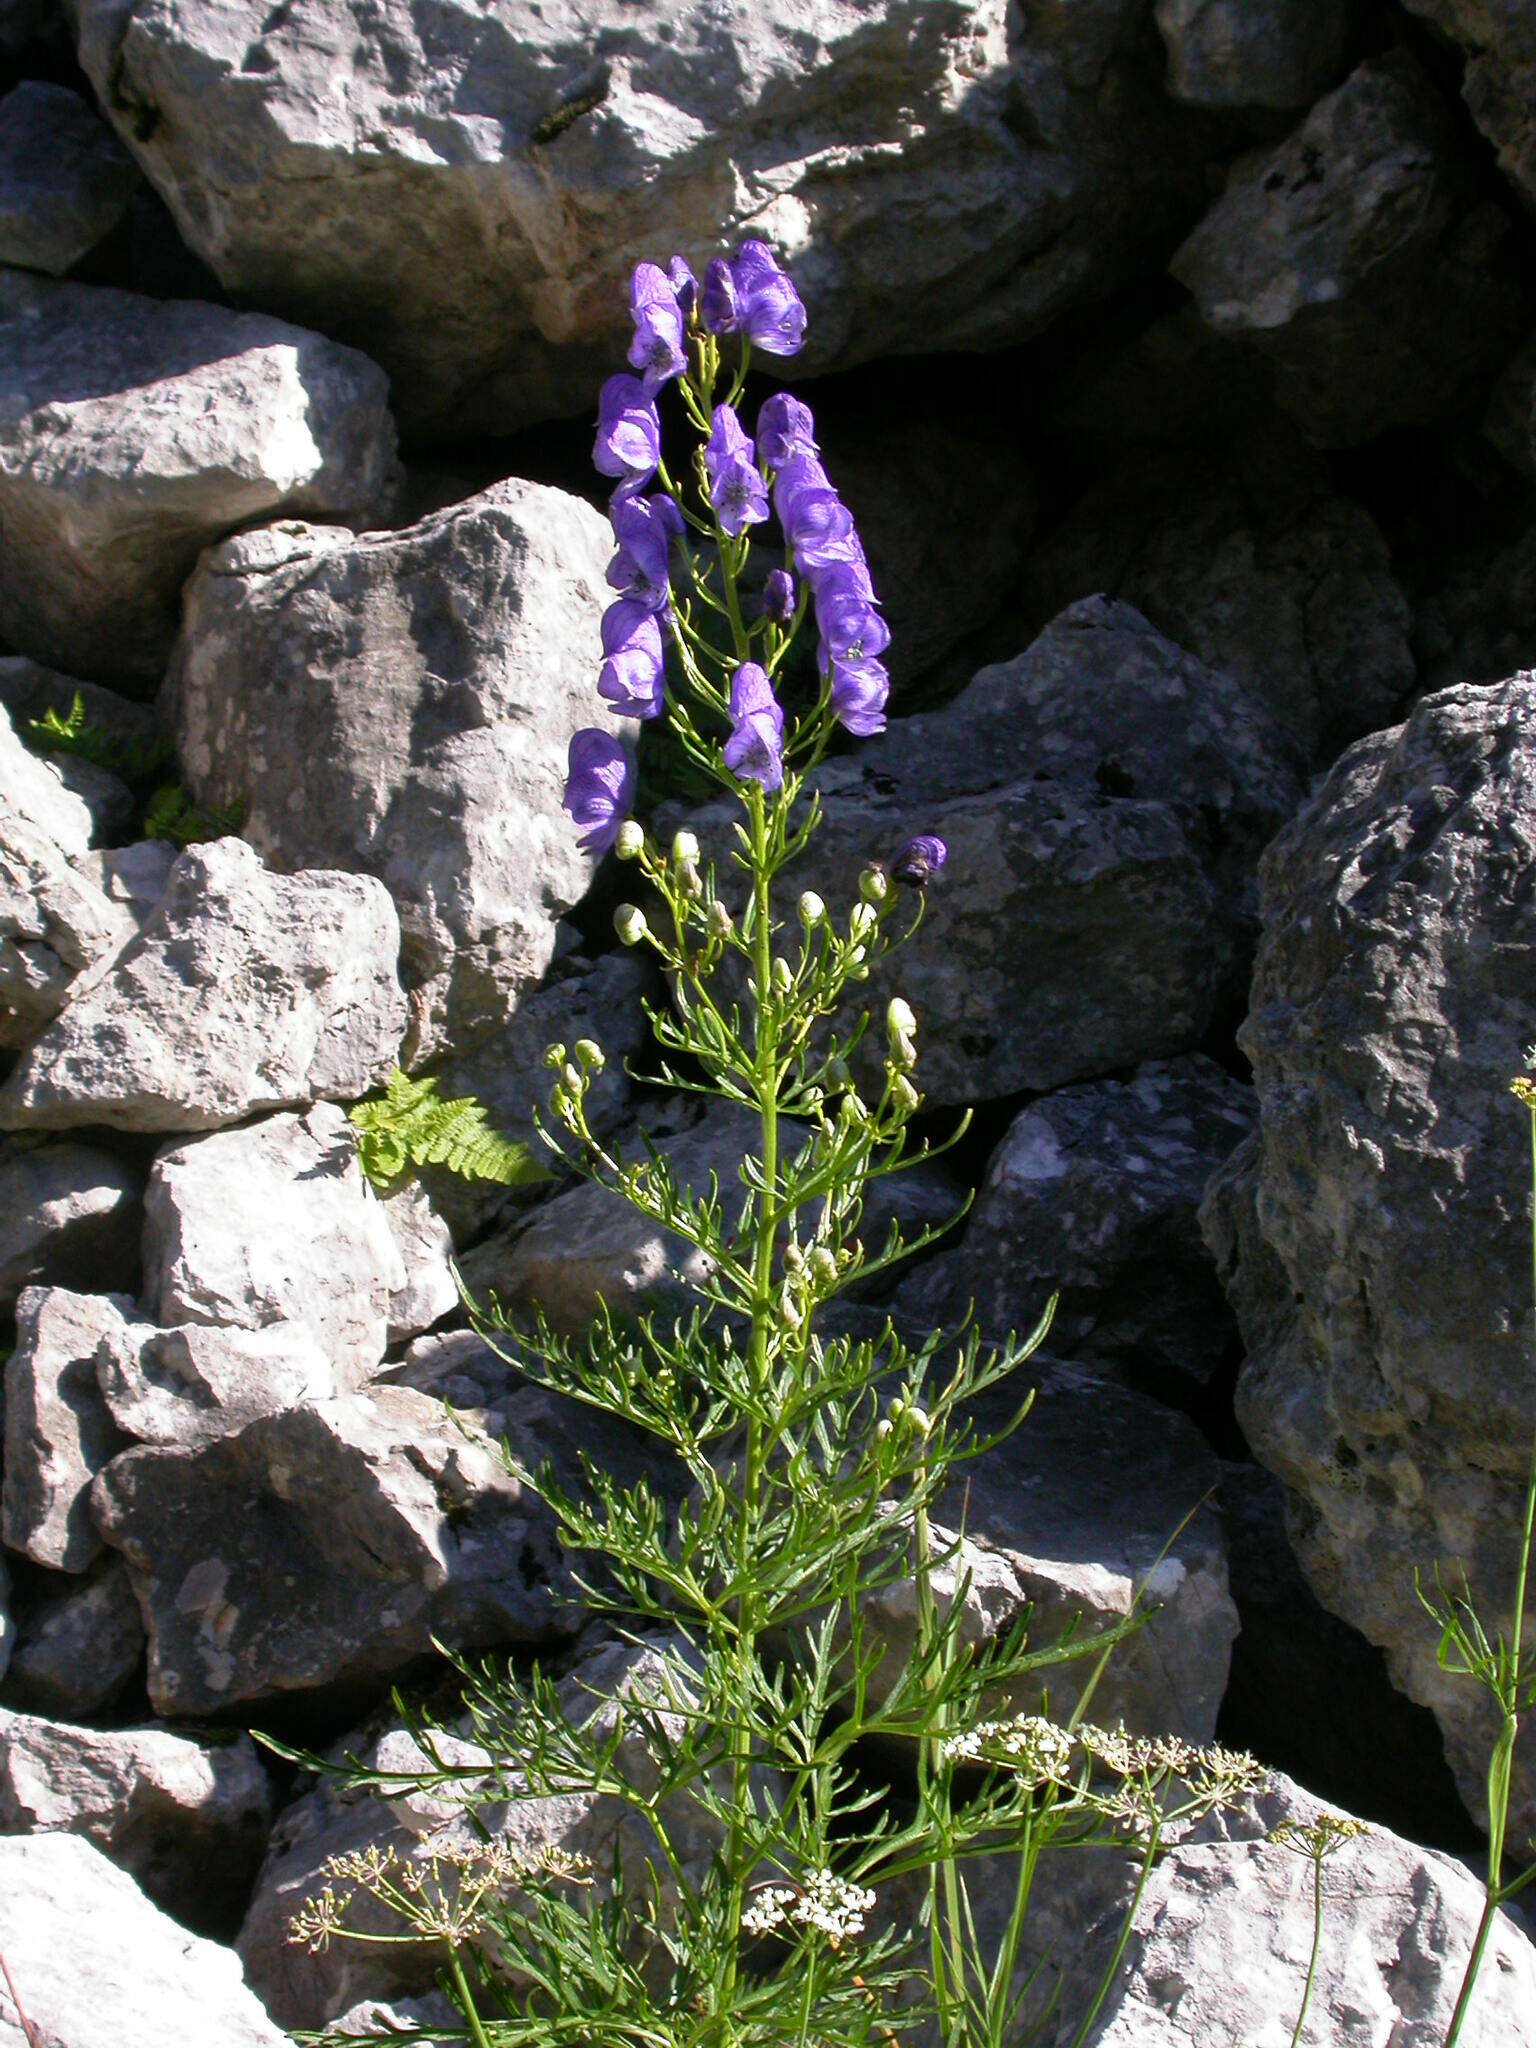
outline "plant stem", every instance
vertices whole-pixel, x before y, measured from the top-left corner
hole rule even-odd
[[[1081,2048],[1116,1975],[1153,1868],[1160,1841],[1160,1829],[1154,1824],[1146,1849],[1136,1888],[1123,1920],[1115,1947],[1092,2000],[1072,2041],[1071,2048]]]
[[[1323,1920],[1323,1857],[1319,1854],[1313,1856],[1314,1872],[1314,1906],[1311,1948],[1301,2004],[1291,2038],[1290,2048],[1299,2048],[1314,1988],[1320,1950]]]
[[[448,1966],[460,2006],[467,2023],[473,2048],[491,2048],[480,2020],[456,1946],[450,1943],[448,1950]]]

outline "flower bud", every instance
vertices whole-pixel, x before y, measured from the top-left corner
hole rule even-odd
[[[917,1434],[926,1437],[931,1430],[931,1420],[925,1409],[915,1404],[906,1407],[903,1418],[907,1426]]]
[[[563,1043],[555,1042],[546,1047],[543,1057],[543,1065],[553,1070],[557,1070],[566,1062],[567,1050]]]
[[[585,1088],[585,1077],[581,1069],[569,1062],[563,1067],[561,1077],[567,1089],[578,1096]]]
[[[795,580],[790,573],[781,568],[770,572],[765,581],[763,596],[763,615],[780,626],[788,626],[793,620],[797,599]]]
[[[808,890],[801,895],[798,904],[798,912],[801,922],[808,928],[813,927],[825,917],[826,907],[822,898],[816,892]]]
[[[690,830],[683,829],[678,831],[674,836],[671,849],[672,860],[679,865],[690,862],[696,862],[700,857],[700,844],[695,834]]]
[[[878,1441],[887,1441],[894,1434],[894,1425],[889,1417],[883,1417],[876,1425],[874,1434]]]
[[[909,1004],[900,995],[891,999],[887,1007],[887,1025],[889,1034],[894,1038],[898,1035],[911,1037],[917,1029],[917,1021]]]
[[[622,903],[616,909],[613,917],[614,929],[621,943],[630,946],[637,944],[646,933],[648,928],[644,912],[632,903]]]
[[[838,1054],[827,1063],[826,1076],[828,1086],[835,1090],[845,1089],[851,1082],[851,1071],[845,1058]]]
[[[860,894],[867,903],[877,905],[885,901],[889,893],[889,882],[883,869],[877,864],[872,864],[863,870],[859,878]]]
[[[838,1273],[837,1258],[830,1248],[824,1245],[815,1246],[810,1255],[809,1264],[813,1277],[822,1284],[829,1284],[837,1279]]]
[[[799,1328],[803,1320],[802,1312],[789,1290],[785,1289],[781,1295],[779,1303],[779,1316],[784,1325],[791,1330]]]
[[[726,906],[717,899],[710,904],[706,916],[706,926],[711,936],[722,940],[728,938],[734,929],[732,917]]]
[[[787,960],[782,956],[774,956],[771,967],[771,983],[775,993],[781,996],[789,995],[793,984],[792,971]]]
[[[805,1258],[798,1244],[791,1243],[784,1248],[783,1261],[787,1270],[796,1273],[802,1271],[805,1265]]]
[[[645,836],[643,829],[634,819],[627,819],[620,825],[614,844],[614,851],[621,860],[634,860],[644,850]]]
[[[915,1112],[922,1099],[905,1074],[898,1074],[893,1081],[891,1091],[893,1100],[902,1113],[909,1115]]]
[[[856,943],[863,943],[874,933],[877,923],[877,913],[867,901],[861,901],[854,906],[850,914],[849,923],[850,938]]]
[[[589,1038],[582,1038],[575,1043],[574,1050],[575,1058],[583,1068],[595,1072],[601,1072],[605,1065],[605,1055],[597,1042]]]

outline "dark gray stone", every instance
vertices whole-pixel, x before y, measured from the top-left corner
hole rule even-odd
[[[0,100],[0,262],[61,277],[94,248],[121,222],[139,176],[130,158],[85,100],[63,87],[29,78]]]

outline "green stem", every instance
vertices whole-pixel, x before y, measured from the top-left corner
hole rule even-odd
[[[467,1979],[455,1945],[450,1944],[448,1951],[448,1968],[460,2006],[467,2023],[473,2048],[490,2048],[490,2044],[479,2017]]]
[[[1090,2005],[1071,2043],[1071,2048],[1082,2048],[1118,1970],[1152,1871],[1160,1841],[1160,1828],[1154,1824],[1147,1847],[1135,1891],[1125,1914],[1116,1944]]]
[[[1299,2048],[1314,1988],[1320,1951],[1323,1920],[1323,1856],[1314,1855],[1314,1908],[1311,1946],[1308,1968],[1300,2007],[1291,2038],[1290,2048]]]

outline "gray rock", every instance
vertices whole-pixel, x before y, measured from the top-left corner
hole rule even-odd
[[[1331,763],[1343,745],[1397,716],[1416,679],[1408,602],[1393,575],[1387,543],[1366,508],[1337,495],[1316,467],[1289,454],[1274,460],[1243,438],[1237,449],[1198,456],[1165,451],[1119,466],[1107,480],[1089,489],[1031,559],[1024,584],[1030,616],[1044,622],[1072,601],[1099,590],[1133,605],[1182,648],[1247,685],[1266,707],[1288,750],[1303,765]]]
[[[1536,331],[1526,337],[1494,384],[1483,420],[1483,433],[1513,468],[1528,479],[1536,480]]]
[[[167,2041],[196,2042],[203,2048],[285,2048],[286,2040],[246,1985],[235,1953],[190,1933],[151,1904],[133,1880],[82,1837],[66,1835],[0,1837],[0,1946],[34,2032],[45,2048],[164,2048]],[[0,1985],[0,2043],[5,2048],[28,2048],[11,1998]]]
[[[18,733],[26,733],[29,720],[42,720],[49,710],[67,719],[78,696],[82,704],[88,729],[102,738],[113,757],[103,764],[139,780],[162,736],[154,706],[132,700],[98,684],[47,667],[22,655],[0,656],[0,699]],[[46,752],[46,741],[39,737],[36,744]],[[57,768],[60,757],[55,754],[49,757]]]
[[[11,56],[35,40],[64,33],[64,23],[59,0],[0,0],[0,50]]]
[[[0,802],[0,1048],[24,1047],[58,1012],[77,977],[109,958],[133,931],[132,921],[64,857],[58,842]]]
[[[356,1100],[388,1074],[406,1024],[406,1002],[398,980],[399,923],[386,888],[371,877],[337,873],[272,874],[243,840],[228,838],[189,847],[175,862],[158,907],[109,968],[67,1004],[0,1090],[0,1127],[56,1129],[85,1124],[154,1132],[218,1129],[264,1110],[307,1107],[321,1097]]]
[[[388,2003],[367,1997],[329,2023],[332,2033],[374,2040],[386,2035],[392,2027],[396,2033],[413,2029],[430,2034],[432,2028],[454,2029],[461,2023],[462,2015],[442,1992],[429,1992],[424,1998],[395,1998]]]
[[[1477,125],[1496,147],[1501,166],[1525,201],[1536,204],[1536,78],[1536,24],[1523,0],[1404,0],[1410,12],[1424,18],[1459,46],[1466,58],[1462,84],[1463,95]]]
[[[161,903],[179,852],[172,842],[153,838],[114,848],[94,849],[79,860],[79,871],[97,885],[111,903],[123,906],[136,929],[141,932]]]
[[[71,861],[83,856],[90,846],[92,823],[89,807],[81,798],[66,790],[55,767],[22,744],[8,714],[0,712],[0,817],[29,828],[53,841],[62,857]]]
[[[0,1143],[0,1307],[10,1307],[23,1287],[36,1284],[132,1291],[138,1282],[141,1177],[108,1152],[88,1144],[68,1141],[50,1144]]]
[[[16,1638],[16,1630],[10,1609],[11,1583],[4,1559],[0,1555],[0,1682],[5,1680],[14,1653]]]
[[[0,263],[61,276],[99,244],[122,220],[139,175],[129,157],[89,105],[73,91],[37,80],[26,80],[0,100]]]
[[[1285,1777],[1273,1777],[1269,1789],[1216,1827],[1172,1847],[1151,1876],[1105,2004],[1085,2039],[1085,2048],[1182,2048],[1186,2042],[1285,2042],[1300,2008],[1313,1938],[1312,1868],[1296,1847],[1266,1839],[1282,1821],[1305,1828],[1323,1811],[1318,1801]],[[1482,1889],[1461,1863],[1374,1826],[1333,1853],[1324,1866],[1324,1919],[1307,2032],[1317,2042],[1389,2041],[1404,2048],[1438,2048],[1448,2028],[1482,1904]],[[1529,2048],[1536,2039],[1536,1950],[1507,1914],[1501,1914],[1462,2039],[1469,2048]],[[1083,2010],[1114,1948],[1130,1893],[1127,1878],[1112,1886],[1077,1857],[1078,1912],[1063,1930],[1064,1983],[1050,2048],[1071,2048]],[[1084,1895],[1090,1883],[1099,1893],[1095,1908]]]
[[[589,1858],[600,1879],[618,1853],[632,1873],[643,1862],[654,1862],[663,1905],[671,1884],[654,1853],[654,1838],[642,1817],[611,1796],[575,1794],[533,1799],[497,1799],[496,1793],[517,1787],[516,1770],[504,1762],[500,1773],[465,1785],[465,1796],[403,1793],[386,1799],[321,1782],[282,1813],[237,1946],[250,1976],[270,2010],[286,2027],[322,2026],[363,1998],[394,1999],[424,1992],[435,1982],[441,1960],[431,1943],[379,1947],[340,1941],[319,1955],[296,1946],[286,1937],[290,1917],[321,1884],[326,1858],[369,1847],[393,1849],[407,1866],[426,1862],[435,1853],[484,1839],[467,1816],[466,1799],[478,1794],[479,1817],[490,1837],[526,1854],[554,1846]],[[605,1643],[584,1655],[559,1685],[562,1707],[571,1718],[611,1733],[618,1727],[617,1699],[665,1697],[663,1686],[687,1688],[691,1666],[677,1650],[662,1645]],[[702,1876],[720,1840],[710,1817],[676,1799],[668,1810],[672,1836],[690,1881]],[[404,1772],[425,1768],[424,1754],[404,1727],[343,1743],[389,1770]],[[655,1784],[655,1764],[642,1733],[631,1725],[616,1748],[613,1766],[639,1787]],[[470,1768],[493,1759],[462,1733],[442,1736],[441,1751]],[[377,1930],[399,1929],[388,1909],[360,1900],[352,1924]]]
[[[338,1391],[335,1371],[304,1323],[280,1323],[256,1329],[210,1327],[191,1322],[165,1331],[146,1324],[126,1324],[105,1334],[95,1356],[96,1380],[109,1413],[123,1436],[136,1442],[183,1447],[234,1431],[255,1418],[332,1398]]]
[[[120,777],[88,760],[63,753],[54,753],[49,762],[65,788],[85,804],[91,817],[92,847],[113,847],[130,837],[139,815],[140,804],[131,788]]]
[[[379,875],[401,911],[404,975],[416,1005],[415,1046],[425,1051],[448,1031],[457,1047],[501,1024],[554,958],[556,917],[581,899],[595,866],[560,808],[572,732],[607,720],[595,687],[611,537],[598,512],[562,492],[513,480],[398,532],[357,537],[341,529],[284,524],[241,537],[208,554],[190,588],[167,700],[189,785],[200,802],[245,806],[244,834],[279,869],[333,867]]]
[[[102,1400],[95,1373],[95,1357],[104,1339],[122,1330],[133,1305],[126,1297],[76,1294],[60,1288],[28,1288],[17,1305],[17,1342],[5,1368],[4,1480],[0,1498],[0,1534],[9,1547],[40,1564],[71,1573],[85,1571],[102,1547],[90,1513],[89,1490],[93,1477],[125,1443]]]
[[[4,1695],[7,1704],[32,1713],[78,1720],[95,1718],[110,1710],[143,1665],[145,1631],[122,1560],[110,1556],[83,1577],[57,1579],[28,1599]]]
[[[206,1926],[249,1885],[265,1849],[272,1808],[269,1780],[247,1735],[205,1744],[154,1726],[101,1732],[0,1709],[0,1834],[17,1835],[64,1833],[82,1836],[135,1878],[150,1898],[187,1925]]]
[[[452,1266],[453,1245],[450,1230],[421,1183],[410,1181],[386,1195],[381,1203],[385,1221],[399,1257],[404,1279],[390,1294],[388,1344],[406,1343],[432,1328],[459,1305],[459,1293]]]
[[[1406,724],[1353,747],[1264,859],[1264,931],[1242,1043],[1255,1069],[1259,1131],[1212,1186],[1204,1220],[1249,1353],[1238,1387],[1238,1418],[1256,1453],[1290,1489],[1290,1532],[1317,1597],[1385,1649],[1396,1682],[1437,1714],[1464,1797],[1478,1811],[1489,1735],[1480,1692],[1438,1668],[1435,1630],[1416,1598],[1415,1574],[1467,1572],[1489,1626],[1508,1613],[1536,1391],[1529,1359],[1527,1131],[1506,1093],[1532,1035],[1529,997],[1536,768],[1526,737],[1536,708],[1536,675],[1485,688],[1455,687],[1423,701]],[[1513,1830],[1536,1821],[1536,1783],[1528,1767],[1517,1773]]]
[[[1336,83],[1346,68],[1357,12],[1354,0],[1156,0],[1156,22],[1168,52],[1167,87],[1179,101],[1214,107],[1305,108]]]
[[[398,1673],[438,1643],[459,1647],[554,1638],[571,1625],[552,1597],[563,1569],[548,1516],[510,1477],[487,1440],[425,1396],[399,1386],[261,1416],[240,1429],[187,1445],[139,1446],[114,1459],[97,1480],[93,1507],[105,1537],[126,1559],[149,1634],[149,1693],[158,1713],[176,1716],[218,1713],[300,1692],[352,1693]]]
[[[1450,112],[1405,51],[1364,63],[1279,146],[1239,160],[1225,192],[1169,265],[1214,329],[1258,353],[1274,367],[1276,400],[1320,447],[1354,447],[1390,428],[1442,417],[1471,401],[1514,346],[1530,311],[1508,260],[1514,223],[1485,198],[1462,157]]]
[[[1045,1096],[1018,1114],[998,1147],[956,1250],[913,1275],[897,1296],[903,1311],[938,1326],[957,1323],[973,1302],[978,1328],[993,1335],[1033,1328],[1053,1293],[1060,1295],[1050,1334],[1051,1350],[1166,1387],[1209,1382],[1236,1349],[1236,1332],[1199,1229],[1198,1210],[1208,1180],[1253,1127],[1253,1093],[1202,1055],[1142,1066],[1129,1080],[1086,1083]]]
[[[936,1549],[953,1549],[963,1523],[964,1537],[956,1558],[933,1572],[935,1597],[947,1607],[961,1574],[968,1580],[961,1640],[975,1642],[1001,1634],[1031,1615],[1030,1645],[1044,1648],[1077,1622],[1085,1636],[1124,1620],[1143,1591],[1153,1618],[1115,1649],[1093,1698],[1093,1719],[1207,1742],[1214,1732],[1237,1628],[1219,1519],[1207,1500],[1219,1477],[1215,1461],[1193,1423],[1085,1369],[1036,1356],[1013,1383],[979,1400],[974,1411],[983,1428],[1003,1427],[1029,1386],[1038,1388],[1033,1407],[1018,1431],[994,1449],[958,1467],[933,1520]],[[918,1618],[916,1580],[897,1581],[871,1597],[867,1608],[894,1656],[903,1656],[914,1639]],[[1052,1716],[1065,1720],[1094,1666],[1093,1655],[1047,1671]],[[995,1703],[999,1712],[1039,1710],[1038,1684]]]
[[[390,1298],[405,1277],[380,1204],[361,1176],[353,1131],[342,1110],[320,1103],[304,1117],[287,1113],[160,1152],[146,1190],[144,1299],[150,1318],[165,1326],[188,1322],[258,1330],[269,1325],[303,1324],[345,1383],[356,1385],[372,1374],[386,1347]]]
[[[1443,578],[1420,602],[1414,620],[1414,639],[1422,695],[1459,683],[1492,684],[1536,665],[1536,524],[1496,550],[1474,546],[1446,566]]]
[[[428,26],[401,0],[371,18],[335,0],[296,22],[245,0],[210,14],[194,0],[77,0],[80,57],[104,106],[175,213],[183,235],[232,293],[357,340],[389,368],[404,418],[424,435],[508,429],[585,409],[628,341],[627,280],[634,262],[680,251],[697,267],[745,235],[765,235],[791,264],[811,309],[807,366],[1017,341],[1141,267],[1198,209],[1206,136],[1160,93],[1161,52],[1143,9],[1119,5],[1037,9],[1025,34],[1001,0],[937,8],[928,0],[818,0],[814,8],[653,0],[586,12],[437,10]]]
[[[0,629],[19,651],[63,669],[113,681],[158,682],[174,633],[179,592],[201,549],[242,524],[284,513],[366,521],[380,513],[393,486],[394,439],[384,375],[367,358],[298,327],[201,303],[156,301],[101,287],[49,281],[12,271],[0,275],[0,536],[7,566],[0,592]]]

